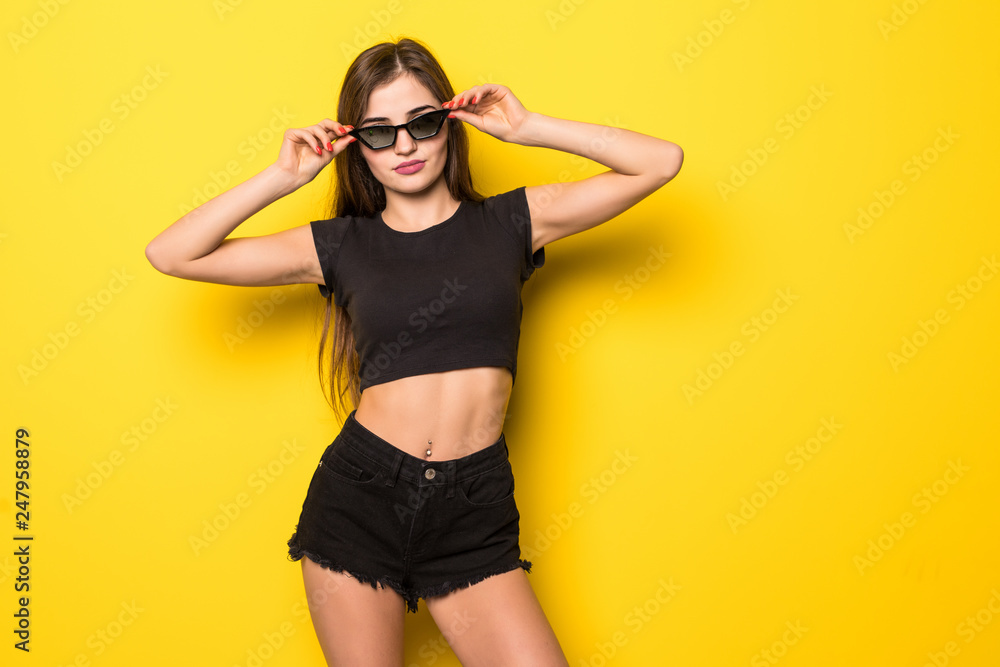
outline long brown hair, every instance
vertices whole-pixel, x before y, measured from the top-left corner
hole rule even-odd
[[[360,123],[371,92],[404,74],[410,74],[427,88],[441,103],[455,96],[455,92],[442,67],[426,45],[415,39],[403,37],[396,41],[377,44],[360,53],[347,70],[339,96],[336,120],[346,126]],[[319,351],[319,376],[331,406],[342,420],[351,409],[344,400],[349,393],[350,404],[356,407],[360,401],[360,361],[356,351],[350,316],[346,309],[333,303],[332,286],[326,301]],[[373,217],[386,208],[385,188],[372,174],[356,141],[334,159],[328,217]],[[467,133],[462,121],[448,123],[447,157],[443,173],[453,199],[480,202],[485,198],[473,188],[469,164],[469,147]],[[328,372],[324,370],[332,311],[336,313]]]

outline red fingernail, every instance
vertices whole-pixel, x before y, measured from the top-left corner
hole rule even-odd
[[[316,151],[318,155],[321,155],[322,153],[321,149],[319,147],[315,147],[315,151]]]
[[[333,149],[332,143],[331,142],[327,142],[326,145],[327,150],[332,151]]]
[[[448,117],[449,118],[455,118],[457,117],[453,114],[449,114]]]
[[[474,97],[471,101],[472,104],[475,104],[477,100],[477,97]]]

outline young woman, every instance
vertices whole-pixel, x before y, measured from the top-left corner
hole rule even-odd
[[[286,131],[276,163],[177,220],[148,245],[145,255],[157,270],[179,278],[245,286],[315,283],[327,301],[320,350],[320,380],[329,380],[332,402],[343,407],[346,392],[353,406],[339,435],[319,457],[289,548],[289,558],[300,561],[317,638],[330,665],[402,665],[404,611],[415,611],[420,597],[463,665],[568,665],[526,576],[532,563],[520,559],[518,515],[503,423],[515,378],[523,283],[544,263],[544,246],[614,218],[670,181],[680,169],[684,153],[675,143],[631,131],[552,117],[526,109],[507,86],[488,83],[455,92],[440,65],[423,43],[405,38],[367,48],[348,68],[339,98],[337,119]],[[502,141],[565,151],[597,161],[610,170],[580,181],[523,187],[485,198],[471,184],[465,122]],[[258,210],[307,184],[330,162],[335,162],[335,194],[329,217],[266,236],[228,238],[235,228]],[[322,372],[332,310],[336,312],[329,378]]]

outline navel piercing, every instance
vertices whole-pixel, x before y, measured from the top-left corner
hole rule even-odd
[[[431,456],[431,450],[429,446],[426,451],[426,456]],[[428,445],[429,445],[433,442],[430,440],[428,440]]]

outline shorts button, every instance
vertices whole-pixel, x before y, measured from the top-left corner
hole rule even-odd
[[[427,468],[425,471],[425,478],[429,480],[433,479],[435,477],[436,473],[435,469],[431,468]]]

